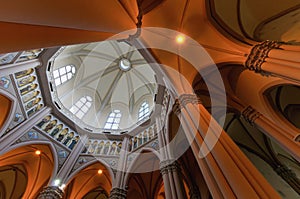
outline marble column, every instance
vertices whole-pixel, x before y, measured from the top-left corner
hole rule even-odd
[[[64,193],[59,187],[55,186],[47,186],[42,189],[44,190],[42,190],[37,198],[38,199],[62,199],[64,195]]]

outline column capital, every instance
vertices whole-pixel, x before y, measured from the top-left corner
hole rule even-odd
[[[189,189],[189,193],[190,199],[201,199],[201,197],[198,187],[194,186],[191,186]]]
[[[269,75],[264,71],[262,71],[261,67],[265,60],[268,56],[269,52],[273,49],[280,49],[280,47],[283,43],[284,42],[272,41],[267,40],[253,46],[250,52],[247,57],[246,61],[245,62],[245,67],[249,69],[258,73],[261,73],[265,75]]]
[[[127,194],[127,190],[120,188],[116,187],[112,189],[110,193],[110,197],[108,198],[113,199],[126,199]]]
[[[59,187],[55,186],[47,186],[43,188],[43,189],[40,193],[38,197],[38,199],[62,199],[64,194],[62,190]]]
[[[296,174],[290,169],[287,166],[283,165],[279,165],[274,169],[277,174],[282,177],[286,179],[293,179],[297,178]]]
[[[202,101],[201,100],[197,95],[193,94],[183,94],[181,95],[176,99],[174,104],[173,107],[173,112],[178,115],[183,107],[190,103],[193,104],[202,104]]]
[[[247,106],[241,113],[241,114],[245,120],[251,124],[252,125],[254,125],[255,120],[261,116],[262,114],[260,113],[250,106]]]
[[[162,175],[166,174],[173,171],[177,171],[180,170],[180,165],[176,162],[178,161],[170,160],[164,160],[160,162],[160,171]]]

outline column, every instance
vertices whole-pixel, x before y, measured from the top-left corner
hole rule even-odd
[[[182,179],[180,179],[180,168],[179,164],[175,161],[171,155],[170,150],[168,147],[166,136],[163,131],[161,127],[161,122],[160,118],[157,118],[156,121],[157,128],[161,130],[158,133],[158,137],[160,148],[160,152],[162,159],[160,163],[160,171],[162,175],[164,183],[165,189],[166,198],[172,198],[185,199],[186,197],[183,185]]]
[[[289,132],[274,123],[250,106],[249,106],[240,111],[242,115],[252,126],[255,126],[265,134],[274,139],[280,146],[286,150],[298,161],[300,161],[300,143],[295,140],[293,135]]]
[[[165,146],[162,133],[161,125],[160,120],[161,122],[160,118],[156,118],[157,129],[159,129],[158,135],[159,147],[160,153],[162,160],[160,163],[160,171],[163,179],[165,192],[165,195],[167,199],[173,198],[177,196],[176,195],[173,197],[174,193],[175,192],[171,190],[171,185],[170,180],[167,173],[167,169],[162,169],[166,166],[163,162],[163,160],[166,160],[167,155],[165,150]]]
[[[110,197],[108,198],[113,199],[126,199],[127,194],[127,190],[125,189],[123,189],[115,187],[115,188],[112,189],[110,193]]]
[[[213,197],[214,198],[281,198],[278,194],[254,166],[239,148],[224,131],[200,102],[200,100],[194,94],[183,94],[175,101],[177,101],[174,106],[174,112],[178,114],[183,128],[190,143],[195,157],[202,172]]]
[[[46,186],[48,187],[44,187],[37,199],[62,199],[64,194],[62,190],[55,186]]]
[[[300,46],[295,46],[289,45],[282,42],[270,41],[265,41],[254,46],[253,46],[245,62],[245,67],[263,75],[270,75],[283,78],[289,80],[293,81],[300,82],[300,76],[298,75],[300,71],[300,61],[299,57],[300,53]]]
[[[129,135],[125,135],[124,140],[123,138],[122,146],[120,154],[120,159],[118,163],[118,168],[116,176],[115,182],[113,182],[113,187],[110,193],[109,199],[126,199],[127,193],[127,189],[125,179],[127,164],[127,158],[129,146],[129,140],[131,139]]]
[[[41,65],[41,63],[38,59],[34,59],[34,60],[25,61],[25,62],[16,63],[5,65],[0,67],[0,72],[2,77],[3,76],[16,73],[17,72],[30,69],[30,68],[34,68]]]
[[[201,197],[200,193],[198,189],[198,187],[192,186],[189,188],[189,195],[190,199],[201,199]]]
[[[47,107],[43,107],[35,116],[36,117],[32,117],[26,120],[16,127],[10,131],[0,139],[0,147],[1,145],[0,154],[6,153],[9,148],[10,145],[21,137],[35,125],[39,122],[51,112],[51,108]]]

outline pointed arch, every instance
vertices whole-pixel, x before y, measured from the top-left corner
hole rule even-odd
[[[53,152],[54,148],[51,144],[46,141],[33,141],[21,143],[11,146],[9,151],[0,157],[0,166],[19,164],[23,165],[26,169],[28,177],[28,181],[27,185],[26,190],[23,196],[25,198],[35,198],[37,194],[41,191],[42,188],[48,184],[51,177],[57,170],[54,161],[54,157],[57,152]],[[39,154],[34,153],[38,150],[42,152]]]
[[[74,171],[66,180],[66,182],[67,186],[65,190],[66,194],[66,197],[75,198],[81,198],[91,191],[95,190],[96,188],[100,186],[107,194],[108,195],[112,187],[112,182],[114,178],[114,175],[110,167],[107,163],[102,160],[96,160],[96,159],[83,165]],[[98,171],[100,168],[103,172],[99,175]]]

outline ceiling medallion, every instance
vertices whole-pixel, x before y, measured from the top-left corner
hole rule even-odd
[[[124,71],[127,71],[131,69],[131,64],[129,60],[125,58],[122,58],[119,62],[119,68]]]

